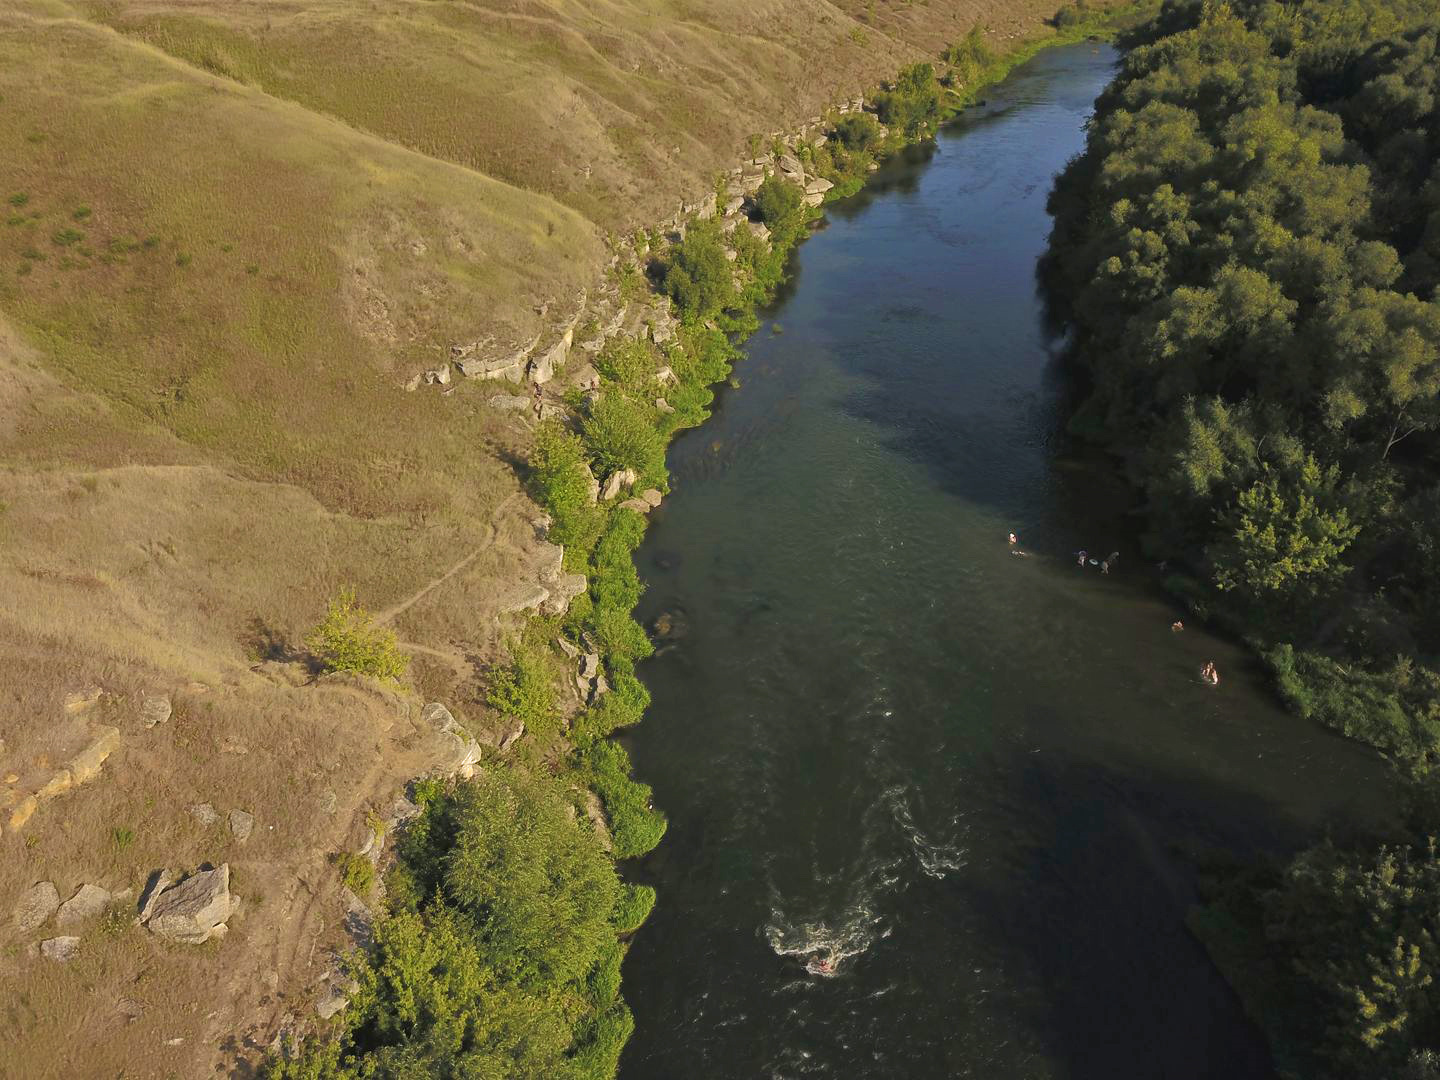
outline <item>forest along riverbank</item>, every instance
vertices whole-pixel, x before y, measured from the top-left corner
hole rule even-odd
[[[668,459],[674,488],[636,559],[650,587],[641,616],[668,615],[668,637],[641,670],[655,703],[629,739],[636,767],[670,817],[669,840],[636,871],[662,899],[625,963],[625,988],[638,1024],[620,1071],[627,1080],[688,1076],[1061,1077],[1269,1075],[1264,1045],[1182,921],[1194,897],[1187,851],[1293,849],[1334,820],[1383,814],[1387,774],[1373,755],[1280,710],[1244,652],[1192,628],[1177,634],[1132,541],[1124,491],[1112,476],[1067,455],[1033,272],[1050,224],[1043,208],[1053,175],[1083,146],[1083,124],[1116,59],[1111,48],[1087,44],[1048,51],[1029,61],[937,142],[886,165],[866,193],[829,209],[830,226],[800,248],[792,279],[706,426],[677,440]],[[1112,575],[1075,565],[1078,548],[1122,554]],[[1201,662],[1214,659],[1227,678],[1213,690],[1195,678]],[[809,973],[806,960],[823,955],[839,961],[833,977]],[[1009,530],[1030,557],[1011,555]]]

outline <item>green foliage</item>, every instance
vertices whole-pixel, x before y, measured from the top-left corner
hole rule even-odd
[[[270,1068],[270,1080],[336,1080],[336,1078],[475,1077],[488,1080],[578,1080],[613,1076],[613,1063],[634,1025],[616,996],[621,955],[613,914],[626,895],[588,822],[577,821],[561,781],[516,772],[488,772],[451,790],[429,792],[422,812],[400,842],[400,861],[390,878],[408,900],[376,924],[373,953],[352,958],[352,974],[358,986],[343,1017],[338,1041],[310,1046],[297,1061],[276,1062]],[[590,1071],[610,1063],[612,1074]]]
[[[804,205],[804,192],[798,185],[790,182],[775,174],[769,174],[762,182],[754,197],[755,207],[766,225],[773,228],[790,220],[801,212]]]
[[[981,26],[975,25],[961,42],[951,45],[942,53],[942,60],[952,68],[954,79],[963,84],[968,84],[976,80],[996,61],[996,57],[985,41]]]
[[[529,643],[519,641],[510,643],[512,658],[509,664],[491,671],[486,703],[503,714],[519,719],[531,735],[548,736],[558,725],[555,692],[556,674],[545,652]]]
[[[606,345],[595,360],[595,368],[605,378],[615,383],[628,392],[634,392],[643,388],[650,382],[659,366],[656,360],[654,347],[644,340],[617,338]]]
[[[1432,763],[1440,746],[1440,675],[1403,656],[1377,669],[1341,663],[1315,652],[1297,652],[1287,642],[1264,654],[1275,675],[1282,696],[1301,715],[1423,767]]]
[[[1440,910],[1440,858],[1433,838],[1422,844],[1382,848],[1362,855],[1323,845],[1296,858],[1264,903],[1265,931],[1269,947],[1286,957],[1307,1007],[1316,1075],[1339,1077],[1397,1076],[1413,1059],[1433,1050],[1440,1041],[1440,987],[1434,980],[1440,958],[1435,911]]]
[[[353,589],[346,588],[330,603],[326,617],[305,638],[306,645],[327,669],[364,675],[376,678],[398,680],[405,674],[410,658],[400,651],[394,632],[376,626],[371,615],[357,604]]]
[[[703,321],[717,314],[734,299],[731,267],[725,256],[725,250],[718,222],[711,220],[692,223],[687,230],[685,238],[671,248],[671,260],[664,277],[664,288],[674,301],[683,319]]]
[[[645,484],[663,484],[666,477],[664,461],[665,441],[656,424],[657,412],[653,406],[636,401],[620,393],[602,394],[581,422],[585,445],[605,473],[632,468]]]
[[[921,135],[941,116],[941,88],[936,80],[933,66],[928,63],[918,63],[901,70],[892,88],[874,95],[874,104],[881,123],[900,129],[909,139]]]
[[[873,116],[866,113],[850,113],[840,118],[835,125],[834,138],[847,150],[853,152],[869,151],[877,146],[880,141],[879,125]]]
[[[367,898],[373,889],[375,878],[374,864],[365,856],[354,853],[341,853],[336,860],[343,884],[361,899]]]
[[[1085,23],[1091,15],[1084,0],[1075,0],[1075,2],[1066,5],[1057,10],[1051,21],[1056,28],[1063,30],[1077,27]]]
[[[1345,568],[1338,560],[1360,531],[1336,496],[1338,469],[1322,470],[1312,456],[1292,476],[1279,476],[1264,464],[1261,479],[1238,494],[1235,507],[1225,516],[1229,537],[1212,550],[1216,585],[1220,590],[1243,589],[1254,593],[1288,595],[1300,587],[1312,589],[1338,578]]]
[[[620,933],[631,933],[639,929],[653,911],[657,897],[655,890],[650,886],[639,884],[630,884],[625,886],[620,899],[612,916],[612,921]]]
[[[583,558],[597,540],[604,525],[604,514],[592,502],[594,479],[588,465],[585,445],[578,436],[565,430],[559,423],[551,421],[541,425],[536,434],[530,457],[530,488],[536,499],[552,516],[551,537]]]
[[[590,745],[584,753],[583,761],[594,790],[601,796],[610,822],[616,858],[632,858],[648,853],[658,845],[668,825],[666,817],[651,805],[652,791],[650,787],[632,779],[630,761],[623,748],[608,740],[599,740]]]

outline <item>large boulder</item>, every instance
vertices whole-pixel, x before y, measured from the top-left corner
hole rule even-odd
[[[228,825],[233,836],[242,843],[246,841],[252,833],[254,825],[254,819],[253,815],[243,810],[237,808],[230,811],[228,817]]]
[[[146,925],[155,934],[180,943],[199,944],[226,932],[224,924],[239,904],[229,891],[229,863],[217,868],[199,871],[162,893],[154,905]]]
[[[780,171],[790,179],[803,183],[804,171],[802,164],[794,155],[786,153],[780,157],[778,163]]]
[[[89,920],[102,914],[111,901],[111,894],[103,888],[92,884],[83,884],[70,899],[60,906],[56,916],[56,926],[66,927]]]
[[[834,184],[830,180],[819,177],[810,180],[806,187],[807,194],[824,194],[833,188]]]
[[[51,881],[42,881],[34,884],[24,893],[14,909],[13,924],[19,933],[28,934],[39,928],[56,912],[60,905],[58,891]]]
[[[638,476],[634,470],[626,468],[616,471],[607,478],[601,494],[601,499],[607,501],[616,497],[622,489],[627,489],[633,486],[638,480]]]
[[[448,738],[451,749],[447,751],[445,760],[440,763],[439,770],[446,775],[457,775],[467,779],[472,776],[483,754],[482,746],[453,716],[442,703],[428,703],[422,710],[420,718]]]

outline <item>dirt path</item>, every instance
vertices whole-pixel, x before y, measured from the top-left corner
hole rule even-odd
[[[438,587],[462,571],[482,553],[494,544],[498,534],[497,521],[502,511],[511,503],[521,497],[521,493],[515,492],[508,496],[493,510],[487,523],[489,536],[467,555],[440,575],[433,579],[408,598],[375,616],[375,623],[383,625],[397,617]]]

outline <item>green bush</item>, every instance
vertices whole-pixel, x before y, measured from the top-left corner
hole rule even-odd
[[[602,376],[630,392],[641,389],[651,382],[658,367],[653,346],[640,339],[616,339],[606,345],[595,361],[595,367]]]
[[[511,643],[512,658],[509,664],[492,671],[486,697],[487,703],[501,713],[519,719],[531,734],[542,737],[552,733],[558,725],[555,692],[556,673],[546,655],[540,650],[522,641]]]
[[[717,314],[732,301],[734,294],[731,266],[727,258],[718,222],[712,220],[690,224],[684,239],[672,247],[671,259],[664,278],[665,291],[672,297],[683,319],[702,321]]]
[[[919,135],[934,121],[938,119],[941,111],[941,91],[935,77],[933,66],[928,63],[919,63],[903,69],[897,78],[893,88],[875,95],[874,102],[879,118],[884,124],[901,129],[908,138]]]
[[[616,1002],[613,1006],[595,1018],[585,1029],[585,1039],[573,1058],[575,1074],[580,1080],[613,1080],[618,1068],[621,1052],[634,1030],[633,1016],[623,1002]]]
[[[602,1007],[610,1005],[618,998],[621,980],[621,967],[626,951],[625,945],[617,939],[611,941],[603,950],[588,980],[588,987],[595,1003]]]
[[[866,152],[876,147],[880,141],[879,125],[873,116],[865,113],[851,113],[842,117],[835,126],[834,137],[846,150],[853,152]]]
[[[342,853],[337,857],[336,862],[343,884],[361,899],[367,898],[372,890],[375,882],[375,867],[368,857],[354,853]]]
[[[612,918],[617,931],[621,933],[633,933],[646,921],[653,910],[657,897],[656,891],[651,886],[640,884],[629,884],[625,886]]]
[[[804,192],[799,186],[772,173],[765,178],[754,196],[754,204],[763,221],[772,228],[788,221],[800,213],[804,204]]]
[[[657,411],[651,406],[637,402],[618,392],[603,394],[582,421],[584,443],[605,473],[632,468],[645,483],[659,485],[665,483],[666,475],[664,460],[666,444],[656,425]]]
[[[584,762],[594,789],[601,797],[610,821],[615,858],[632,858],[648,853],[658,845],[668,825],[665,816],[651,805],[652,791],[651,787],[630,778],[631,763],[623,748],[609,740],[598,740],[584,752]]]
[[[408,667],[409,657],[399,651],[395,634],[391,631],[375,626],[371,615],[357,604],[354,590],[346,588],[330,604],[326,617],[305,637],[306,645],[327,669],[393,680],[401,679]]]
[[[593,546],[604,526],[604,512],[592,503],[593,477],[589,470],[585,446],[579,437],[565,430],[558,422],[551,421],[542,425],[537,432],[530,458],[530,488],[536,499],[552,516],[551,539],[567,547],[567,558],[573,557],[583,560]]]

